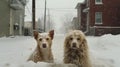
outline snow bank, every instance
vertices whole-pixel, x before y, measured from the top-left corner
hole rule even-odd
[[[120,67],[120,63],[119,65],[120,59],[118,59],[120,55],[120,35],[116,35],[106,34],[108,35],[104,35],[100,37],[87,37],[90,49],[91,55],[91,57],[93,65],[95,65],[95,67],[99,67],[97,66],[104,67]]]
[[[30,62],[18,63],[7,63],[0,66],[1,67],[78,67],[76,65],[72,64],[64,64],[60,63],[62,64],[54,63],[49,63],[41,62],[35,63],[31,61]]]
[[[55,35],[54,41],[53,42],[52,49],[55,61],[55,63],[49,63],[41,62],[37,63],[29,62],[25,61],[27,60],[29,56],[35,48],[36,46],[36,42],[33,37],[25,37],[21,36],[13,37],[4,37],[0,38],[0,67],[75,67],[74,65],[68,64],[63,64],[63,48],[64,36],[66,35],[60,34],[59,35]],[[93,67],[120,67],[120,58],[119,60],[120,54],[120,35],[115,35],[107,34],[109,35],[105,35],[100,37],[95,37],[87,36],[87,39],[90,52],[90,58],[93,65]]]

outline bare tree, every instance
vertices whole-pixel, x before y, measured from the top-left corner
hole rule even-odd
[[[46,25],[45,23],[46,27],[46,31],[48,31],[55,28],[53,27],[55,26],[53,21],[51,17],[52,16],[46,16]],[[40,17],[42,18],[39,18],[37,24],[36,25],[38,30],[42,32],[44,31],[44,17]]]
[[[64,33],[65,33],[73,28],[72,25],[73,27],[72,23],[73,15],[72,13],[69,13],[65,14],[62,18],[63,24],[61,29],[62,29]]]
[[[37,26],[37,29],[42,32],[43,30],[44,32],[44,28],[43,25],[44,27],[43,22],[43,18],[39,18],[36,26]]]

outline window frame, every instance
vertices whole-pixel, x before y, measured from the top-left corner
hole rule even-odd
[[[95,4],[103,4],[102,0],[100,1],[102,2],[97,2],[97,0],[95,0]]]
[[[103,23],[102,19],[103,21],[102,16],[103,15],[102,12],[101,12],[95,12],[95,24],[103,24]],[[101,22],[97,22],[99,21],[96,19],[100,19]],[[98,17],[98,14],[97,13],[101,14],[99,16],[101,17]]]

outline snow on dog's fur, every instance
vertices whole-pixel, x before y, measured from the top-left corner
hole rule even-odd
[[[54,61],[52,52],[51,48],[52,44],[52,41],[54,37],[54,30],[52,30],[48,33],[39,33],[36,31],[34,31],[34,37],[37,43],[37,46],[35,50],[31,55],[28,60],[28,61],[32,61],[36,63],[39,62],[49,62],[50,63]]]
[[[64,42],[64,63],[68,64],[69,63],[75,64],[79,67],[91,67],[91,64],[89,58],[88,51],[88,47],[86,39],[84,34],[82,34],[84,33],[78,30],[72,30],[74,31],[70,31],[67,35]]]

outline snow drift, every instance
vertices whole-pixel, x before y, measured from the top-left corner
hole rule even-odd
[[[17,37],[4,37],[0,38],[0,67],[75,67],[75,65],[69,64],[63,64],[63,48],[64,36],[66,35],[60,34],[59,35],[55,35],[55,37],[53,43],[52,49],[55,61],[54,63],[47,63],[43,62],[35,63],[31,61],[27,62],[26,60],[27,60],[29,56],[35,48],[36,47],[36,43],[33,37],[15,36]],[[86,37],[88,42],[88,46],[89,46],[91,60],[93,67],[120,67],[120,58],[119,60],[120,54],[120,35],[115,35],[107,34],[109,35],[104,35],[99,37],[89,36]]]

